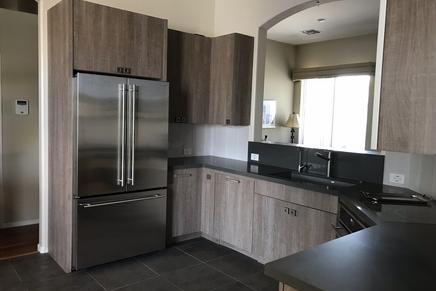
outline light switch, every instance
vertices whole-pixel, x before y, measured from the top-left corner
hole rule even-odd
[[[29,102],[28,100],[20,99],[21,100],[16,100],[15,113],[17,115],[28,115],[29,113]]]

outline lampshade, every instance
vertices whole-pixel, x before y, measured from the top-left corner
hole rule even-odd
[[[291,114],[290,114],[286,124],[286,127],[293,128],[299,128],[300,124],[299,119],[299,114],[296,114],[295,112]]]

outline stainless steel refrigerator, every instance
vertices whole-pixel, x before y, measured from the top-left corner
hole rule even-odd
[[[77,146],[76,155],[77,169],[75,187],[75,213],[73,231],[73,263],[76,270],[165,248],[166,215],[167,159],[168,137],[168,83],[164,82],[90,74],[78,73],[76,77],[77,119]]]

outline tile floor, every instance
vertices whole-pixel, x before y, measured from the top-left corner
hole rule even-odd
[[[27,290],[31,291],[70,290],[92,291],[103,290],[136,291],[178,291],[182,290],[191,291],[209,290],[224,291],[277,291],[279,286],[277,282],[263,275],[263,265],[247,257],[227,248],[220,246],[205,239],[199,238],[179,244],[163,251],[103,265],[66,275],[53,260],[47,255],[38,254],[0,262],[0,291],[18,291]]]

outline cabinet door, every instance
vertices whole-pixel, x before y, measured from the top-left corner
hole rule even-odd
[[[230,244],[241,250],[251,253],[252,249],[253,206],[254,194],[254,181],[243,177],[221,173],[216,173],[215,178],[215,232],[219,234],[220,241]]]
[[[434,35],[434,29],[426,29],[436,27],[436,0],[388,0],[387,7],[383,67],[380,112],[378,149],[382,150],[428,154],[436,154],[436,98],[435,94],[436,86],[436,39]]]
[[[265,262],[269,262],[295,253],[335,238],[335,233],[332,226],[336,221],[336,215],[286,202],[272,198],[255,194],[254,210],[253,251],[255,256]]]
[[[212,44],[211,67],[211,84],[209,108],[209,121],[216,124],[235,125],[249,125],[250,119],[252,75],[254,38],[239,34],[231,34],[212,39]]]
[[[210,69],[211,39],[203,36],[169,30],[168,35],[168,79],[171,84],[170,95],[170,122],[185,122],[195,124],[206,124],[208,121],[208,114],[210,82]]]
[[[198,169],[184,169],[180,170],[175,170],[173,174],[171,186],[170,201],[172,217],[172,236],[174,237],[199,232],[200,230],[200,220],[201,198],[198,188]]]
[[[84,71],[115,74],[123,74],[156,79],[165,79],[166,41],[166,20],[159,19],[139,14],[79,0],[75,0],[74,5],[74,69]]]
[[[234,69],[233,71],[234,48],[235,43],[232,35],[227,35],[214,38],[212,41],[211,66],[211,82],[209,108],[209,122],[215,124],[226,124],[227,114],[227,100],[231,100],[231,96],[233,91],[233,77]]]
[[[207,235],[215,238],[217,236],[214,231],[214,209],[215,203],[214,199],[215,181],[214,172],[208,169],[203,168],[201,171],[201,176],[200,180],[201,186],[201,232]]]
[[[126,55],[125,50],[127,42],[128,18],[129,12],[80,0],[75,0],[74,5],[74,69],[84,71],[110,73],[117,74],[118,67],[125,67],[126,61]]]

